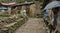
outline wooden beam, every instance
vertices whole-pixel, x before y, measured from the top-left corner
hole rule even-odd
[[[11,7],[8,7],[8,14],[11,15]]]

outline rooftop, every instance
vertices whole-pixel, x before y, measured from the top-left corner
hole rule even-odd
[[[1,3],[1,5],[10,6],[8,5],[12,6],[21,5],[25,5],[34,4],[34,2],[27,2],[21,3],[14,2],[10,3]]]

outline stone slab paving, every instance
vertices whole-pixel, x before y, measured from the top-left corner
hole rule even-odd
[[[16,30],[15,33],[46,33],[45,25],[44,24],[43,19],[39,18],[29,18],[29,20],[23,25]]]

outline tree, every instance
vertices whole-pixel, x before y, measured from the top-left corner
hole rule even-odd
[[[43,7],[41,8],[45,8],[46,5],[52,1],[54,0],[44,0],[43,3]]]

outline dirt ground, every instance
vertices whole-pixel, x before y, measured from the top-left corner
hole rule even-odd
[[[29,18],[29,20],[23,25],[16,30],[15,33],[47,33],[45,27],[45,25],[42,18]]]

